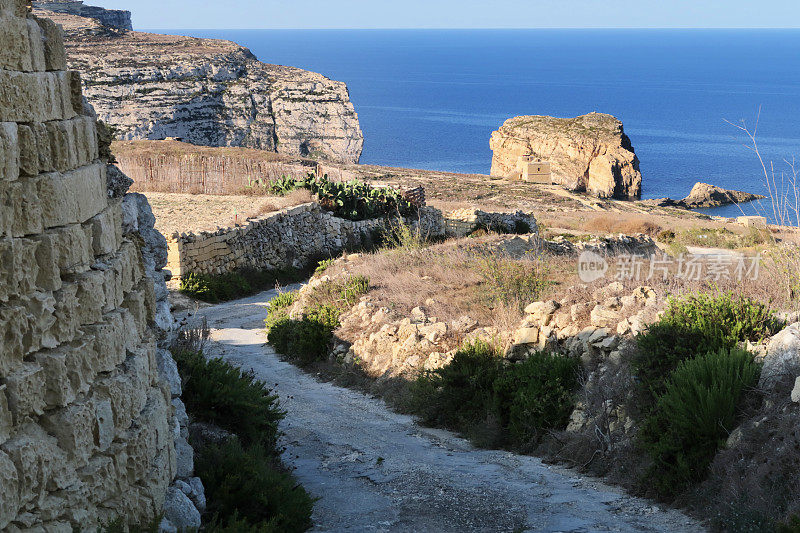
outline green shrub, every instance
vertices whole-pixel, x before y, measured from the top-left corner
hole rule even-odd
[[[360,297],[369,291],[369,278],[362,275],[352,275],[344,277],[337,278],[321,284],[314,289],[313,301],[318,302],[322,305],[330,305],[342,311],[348,309],[357,303]]]
[[[274,447],[278,434],[277,424],[284,416],[278,405],[278,397],[272,394],[263,382],[256,380],[252,372],[246,372],[220,359],[206,359],[201,352],[175,352],[175,357],[183,383],[182,399],[194,419],[211,423],[236,434],[246,443],[262,443],[267,446]]]
[[[537,441],[541,436],[543,431],[565,427],[574,408],[574,393],[578,385],[577,380],[580,364],[577,359],[554,355],[544,352],[537,352],[521,363],[508,366],[499,374],[494,383],[495,407],[504,427],[508,427],[509,439],[516,444],[525,444]]]
[[[292,291],[288,292],[280,293],[269,302],[267,316],[265,320],[265,326],[268,334],[274,325],[281,321],[289,319],[288,314],[288,308],[294,304],[299,295],[297,291]]]
[[[497,423],[500,437],[492,439],[492,443],[506,443],[516,446],[526,446],[536,442],[548,429],[562,429],[566,424],[573,408],[579,362],[573,359],[542,353],[533,354],[524,362],[517,364],[506,364],[494,347],[480,341],[465,346],[456,353],[450,364],[439,369],[422,373],[411,386],[410,409],[426,424],[443,426],[470,435],[484,435],[487,423]]]
[[[800,533],[800,515],[795,514],[791,516],[784,522],[779,523],[776,528],[776,533]]]
[[[180,291],[194,298],[211,303],[216,303],[241,298],[272,287],[278,282],[293,282],[302,279],[303,275],[301,271],[294,269],[261,271],[253,269],[241,269],[236,271],[219,275],[213,275],[190,273],[182,278],[180,286]]]
[[[244,449],[237,439],[233,438],[219,445],[210,445],[200,449],[195,461],[196,473],[204,482],[208,503],[208,513],[214,517],[214,523],[225,525],[220,531],[303,532],[311,526],[312,499],[289,472],[283,469],[274,453],[258,443]],[[250,523],[258,528],[245,529]]]
[[[369,291],[369,279],[364,276],[350,276],[333,280],[317,286],[310,300],[316,303],[299,318],[289,317],[286,308],[293,303],[296,296],[287,296],[281,295],[272,301],[265,322],[269,342],[280,354],[299,359],[304,365],[325,358],[335,330],[339,327],[339,317],[342,312],[357,303],[359,297]]]
[[[684,325],[690,328],[704,333],[707,337],[720,339],[725,346],[731,347],[739,342],[748,341],[757,342],[769,337],[783,326],[774,316],[773,312],[768,305],[743,296],[736,296],[730,293],[717,295],[700,294],[681,299],[671,300],[670,305],[662,318],[662,322]]]
[[[657,240],[666,244],[670,244],[674,242],[676,235],[673,230],[664,230],[660,232],[657,237]]]
[[[240,518],[237,512],[233,516],[225,517],[216,516],[208,523],[204,524],[203,531],[209,533],[280,533],[273,521],[268,522],[255,525],[244,518]]]
[[[412,386],[412,409],[425,423],[465,431],[478,422],[484,421],[493,408],[493,385],[501,367],[501,360],[495,348],[486,343],[479,341],[459,349],[449,364],[439,369],[422,373]]]
[[[287,308],[294,304],[297,299],[298,295],[297,291],[291,291],[287,292],[281,292],[271,300],[270,299],[269,306],[270,310],[282,310]]]
[[[717,295],[695,295],[680,299],[671,299],[667,310],[658,322],[650,326],[646,332],[637,336],[638,353],[634,357],[632,363],[642,391],[643,407],[648,407],[665,388],[665,382],[670,373],[680,362],[710,351],[716,351],[723,348],[730,349],[745,341],[758,342],[776,333],[782,326],[767,305],[742,296],[727,294]]]
[[[355,221],[369,219],[391,215],[410,216],[416,213],[416,207],[404,197],[402,193],[392,187],[375,187],[355,180],[348,182],[337,182],[329,180],[328,176],[318,177],[313,173],[309,173],[306,178],[297,180],[290,177],[284,177],[270,183],[270,191],[275,194],[285,194],[296,188],[305,188],[318,197],[321,206],[330,211],[339,217]]]
[[[335,263],[335,259],[330,258],[328,259],[324,259],[319,261],[314,273],[316,275],[321,274],[331,266]]]
[[[513,232],[517,234],[527,234],[531,233],[532,229],[529,222],[522,220],[516,220]]]
[[[482,230],[486,233],[513,234],[527,234],[531,233],[531,228],[530,223],[524,220],[518,219],[513,222],[513,226],[500,222],[493,222],[487,225],[483,225],[477,230]]]
[[[203,274],[190,273],[181,279],[180,287],[180,291],[194,298],[211,303],[216,303],[223,300],[233,299],[241,295],[248,294],[253,290],[242,275],[235,273],[231,273],[219,276],[214,276]]]
[[[663,394],[658,397],[655,408],[645,421],[639,435],[644,448],[653,460],[653,465],[647,476],[647,482],[661,497],[672,497],[704,477],[716,452],[725,442],[736,421],[737,409],[743,391],[757,383],[760,370],[751,353],[735,348],[715,351],[681,362],[670,375]]]
[[[307,364],[317,360],[322,360],[327,356],[329,346],[333,336],[333,332],[339,325],[338,319],[340,312],[336,309],[330,306],[323,305],[316,308],[311,312],[299,319],[294,319],[284,316],[276,318],[268,316],[266,323],[268,330],[268,341],[278,352],[287,356],[297,358],[302,362]]]
[[[159,515],[148,523],[144,524],[128,524],[120,517],[107,524],[100,527],[96,531],[104,533],[158,533],[160,524],[164,515]],[[80,532],[80,529],[74,529],[74,531]]]
[[[663,320],[650,326],[647,331],[636,338],[638,350],[632,358],[632,364],[636,374],[644,403],[645,408],[651,405],[659,394],[663,393],[667,378],[677,365],[683,361],[692,358],[698,353],[717,350],[723,347],[722,340],[718,337],[709,337],[702,332],[683,324],[674,324]]]

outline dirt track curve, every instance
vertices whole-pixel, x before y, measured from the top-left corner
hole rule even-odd
[[[537,458],[493,450],[479,450],[449,432],[420,427],[410,417],[390,411],[383,402],[360,393],[321,382],[281,359],[265,343],[263,324],[266,303],[276,294],[272,290],[252,297],[202,309],[196,315],[206,317],[212,330],[212,341],[207,348],[208,355],[219,356],[232,363],[254,371],[258,378],[275,387],[287,416],[281,427],[286,461],[309,492],[319,499],[314,509],[314,531],[395,532],[543,531],[556,532],[640,531],[683,532],[703,530],[698,524],[676,510],[664,510],[650,502],[625,495],[619,490],[567,470],[545,465]]]

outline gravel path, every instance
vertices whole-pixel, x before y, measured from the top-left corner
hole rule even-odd
[[[539,459],[501,451],[479,450],[449,432],[419,427],[410,417],[389,411],[384,403],[358,392],[318,381],[291,364],[281,361],[265,343],[263,330],[264,306],[276,292],[270,291],[249,298],[202,309],[197,314],[206,317],[212,330],[212,342],[206,351],[247,369],[254,370],[258,378],[274,386],[288,415],[282,425],[286,450],[284,457],[306,489],[319,499],[314,510],[315,531],[392,532],[543,531],[552,532],[643,531],[686,532],[703,530],[695,522],[675,510],[663,510],[655,504],[625,495],[621,491],[564,469],[544,465]]]

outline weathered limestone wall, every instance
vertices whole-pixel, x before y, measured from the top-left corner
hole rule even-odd
[[[129,523],[159,515],[177,468],[172,390],[159,373],[160,352],[157,343],[171,326],[168,307],[164,315],[161,285],[153,283],[159,269],[143,232],[123,232],[123,199],[113,191],[121,177],[99,159],[96,121],[82,100],[79,77],[67,69],[60,29],[50,21],[28,15],[25,0],[0,0],[0,531],[71,531],[75,528],[90,529],[120,516]],[[162,331],[156,328],[157,307],[161,306]]]
[[[466,208],[449,212],[444,215],[447,237],[463,237],[479,229],[487,229],[507,233],[538,233],[538,227],[535,217],[531,214],[527,214],[520,211],[512,213],[490,213],[479,210]]]
[[[169,260],[168,267],[174,275],[184,275],[188,273],[219,274],[242,268],[252,268],[262,270],[274,270],[307,267],[311,261],[324,257],[334,257],[344,250],[371,245],[374,233],[386,227],[386,219],[354,221],[339,218],[324,210],[317,203],[308,203],[250,220],[246,226],[222,229],[215,232],[174,234],[169,241]],[[432,208],[421,208],[420,218],[406,221],[412,225],[421,224],[421,234],[426,237],[440,237],[444,235],[444,221],[440,211]]]

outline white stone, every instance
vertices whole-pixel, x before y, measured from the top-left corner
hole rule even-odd
[[[177,366],[169,351],[164,349],[157,349],[156,359],[160,377],[165,380],[169,386],[170,391],[173,397],[177,397],[181,395],[182,390],[181,381]]]
[[[166,498],[164,504],[164,518],[180,531],[186,530],[192,528],[199,528],[201,525],[201,518],[200,513],[189,498],[180,490],[174,487],[167,488]]]
[[[762,387],[767,386],[787,373],[792,372],[796,374],[800,368],[800,321],[787,327],[772,337],[767,346],[767,352],[764,358],[761,376],[759,382]]]

